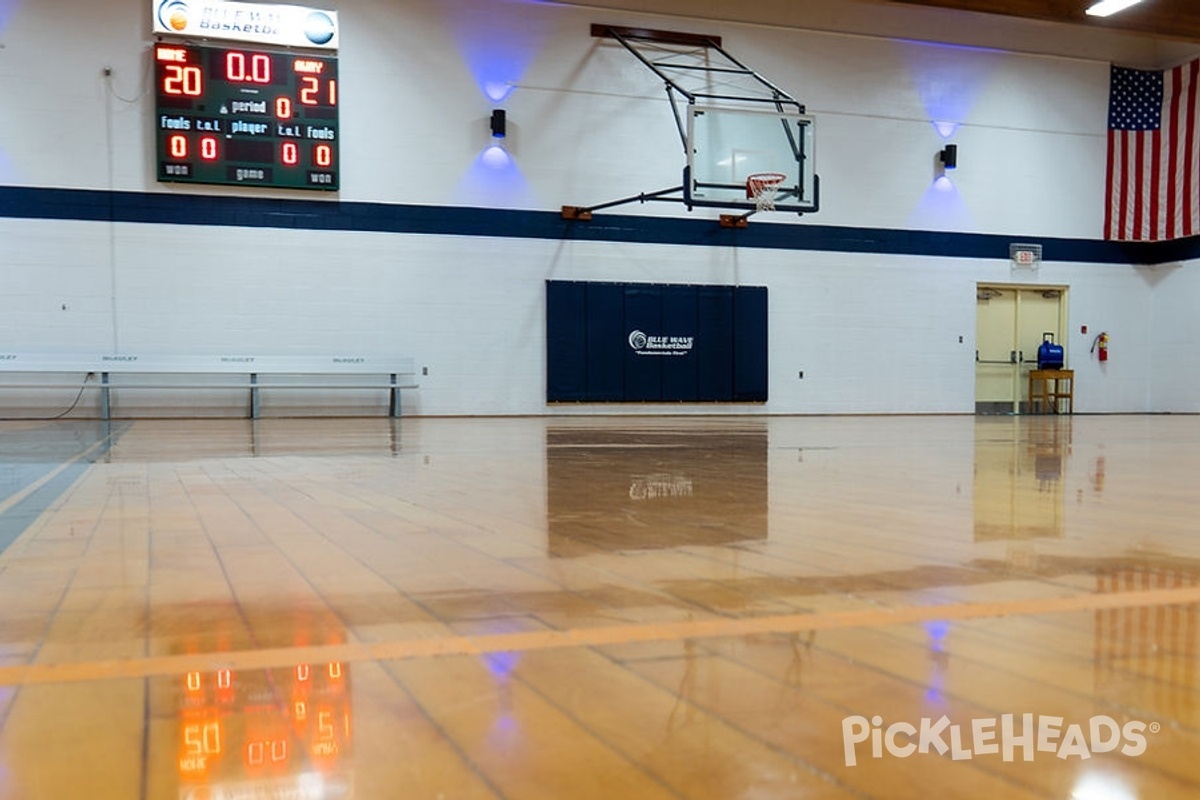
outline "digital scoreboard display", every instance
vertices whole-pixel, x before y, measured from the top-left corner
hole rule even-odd
[[[295,189],[335,190],[339,189],[337,58],[248,48],[224,48],[160,43],[154,47],[158,181],[173,182],[275,187]]]

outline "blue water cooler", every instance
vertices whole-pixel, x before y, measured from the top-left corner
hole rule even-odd
[[[1064,366],[1064,351],[1062,345],[1054,343],[1054,332],[1043,332],[1043,342],[1038,349],[1038,370],[1061,370]]]

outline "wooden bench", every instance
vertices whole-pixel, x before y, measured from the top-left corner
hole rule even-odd
[[[107,420],[111,416],[113,392],[126,390],[163,391],[187,390],[192,391],[236,390],[248,392],[248,413],[251,418],[260,419],[262,393],[285,390],[356,392],[369,390],[389,392],[389,417],[401,416],[401,390],[419,388],[411,359],[356,356],[327,356],[311,357],[289,356],[168,356],[131,354],[82,356],[0,353],[0,387],[7,389],[72,389],[82,391],[93,389],[99,392],[100,418]]]

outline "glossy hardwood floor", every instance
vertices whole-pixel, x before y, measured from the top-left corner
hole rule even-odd
[[[0,799],[117,798],[514,798],[1060,798],[1117,800],[1200,797],[1197,643],[1200,596],[1200,416],[1079,416],[1075,417],[376,419],[0,423]]]

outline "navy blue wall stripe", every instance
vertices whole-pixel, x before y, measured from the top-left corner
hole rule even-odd
[[[1166,243],[1122,243],[1097,240],[830,226],[815,224],[778,224],[763,220],[742,229],[721,228],[711,219],[690,218],[681,206],[679,217],[644,217],[597,212],[592,221],[567,221],[558,212],[309,200],[0,186],[0,217],[245,227],[431,234],[584,241],[648,243],[1008,260],[1010,242],[1042,244],[1044,261],[1128,264],[1156,264],[1200,258],[1200,236]]]

